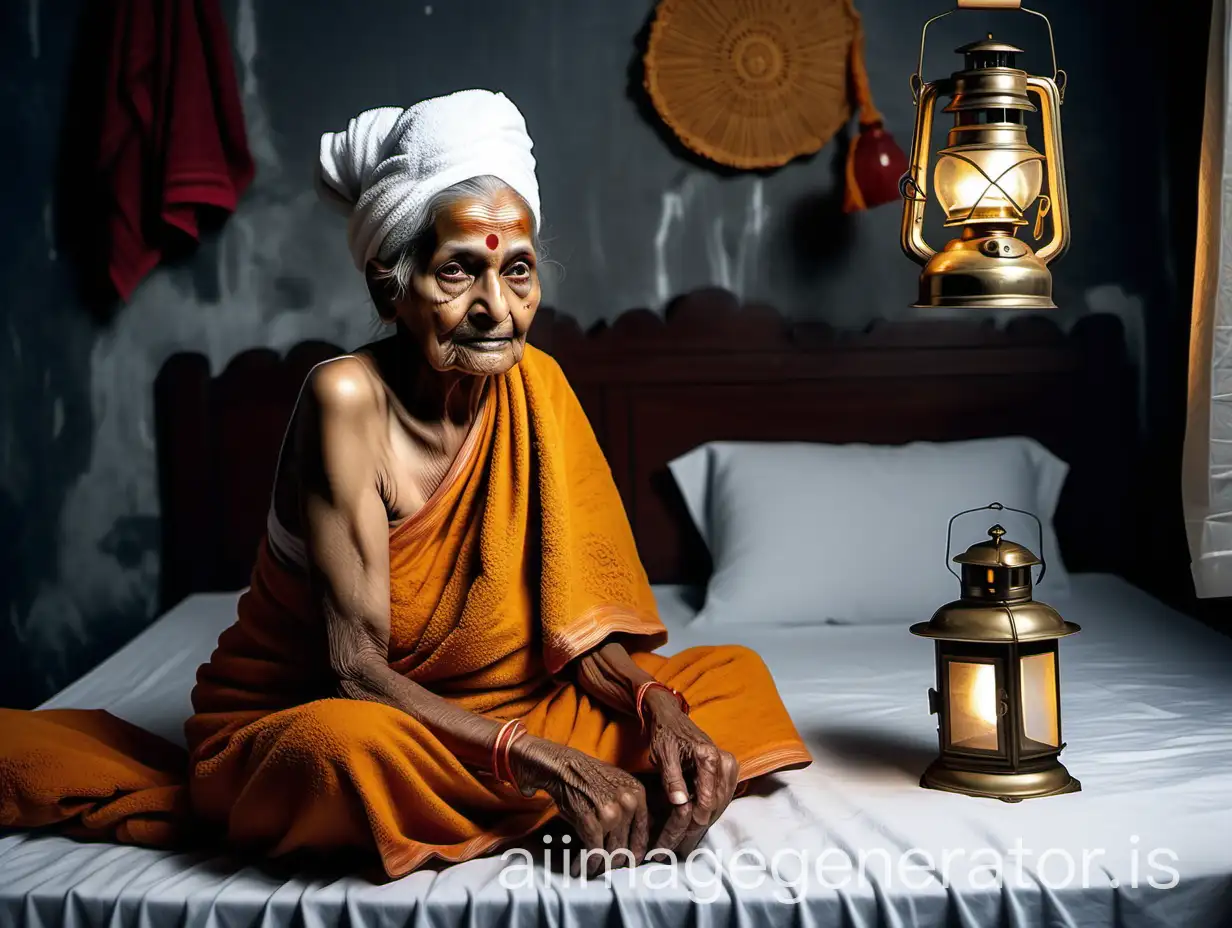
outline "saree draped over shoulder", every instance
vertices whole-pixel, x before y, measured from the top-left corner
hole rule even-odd
[[[602,707],[560,674],[566,663],[616,635],[641,668],[686,694],[695,723],[739,761],[741,780],[811,761],[764,665],[754,652],[738,646],[698,646],[669,657],[652,652],[667,639],[613,479],[580,405],[553,359],[529,346],[520,365],[489,381],[480,415],[444,482],[419,512],[390,529],[390,667],[466,709],[500,719],[521,716],[530,732],[639,773],[651,768],[637,720]],[[0,738],[0,826],[71,825],[78,834],[159,845],[185,832],[185,814],[235,846],[270,855],[352,849],[377,853],[389,877],[404,875],[433,857],[455,862],[482,854],[533,832],[557,813],[543,792],[529,798],[462,764],[422,724],[388,705],[334,698],[324,628],[304,572],[279,560],[263,542],[248,591],[240,598],[237,618],[198,673],[187,730],[187,784],[171,753],[154,751],[141,731],[100,712],[10,713]],[[53,740],[63,731],[76,764],[59,755]]]

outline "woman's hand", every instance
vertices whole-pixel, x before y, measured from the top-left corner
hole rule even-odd
[[[635,866],[641,863],[647,851],[649,825],[644,786],[632,774],[563,745],[526,734],[516,741],[510,752],[514,776],[522,790],[542,789],[554,800],[562,816],[573,828],[583,844],[571,865],[573,875],[578,875],[585,850],[605,851],[611,864]],[[600,853],[586,856],[587,876],[595,876],[606,859]]]
[[[644,707],[649,735],[651,759],[660,772],[671,810],[654,848],[672,851],[680,855],[688,855],[731,802],[737,785],[738,764],[733,755],[720,749],[681,709],[674,695],[659,688],[653,688],[646,694]],[[685,774],[692,778],[693,788],[690,793]]]

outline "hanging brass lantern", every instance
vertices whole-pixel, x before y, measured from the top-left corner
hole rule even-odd
[[[901,243],[907,255],[923,265],[916,308],[1054,309],[1051,274],[1047,266],[1067,250],[1069,225],[1060,121],[1066,74],[1057,70],[1051,25],[1043,14],[1020,7],[1020,0],[958,0],[958,8],[1017,9],[1043,18],[1048,25],[1054,77],[1033,76],[1016,66],[1020,48],[994,39],[993,34],[955,50],[964,56],[964,67],[947,78],[925,83],[921,78],[927,27],[955,10],[935,16],[925,24],[921,38],[919,65],[910,82],[918,113],[909,168],[900,183],[904,201]],[[950,98],[943,112],[955,114],[946,147],[937,152],[932,193],[945,214],[945,226],[962,230],[938,252],[925,242],[923,233],[934,111],[939,97]],[[1018,235],[1033,204],[1036,208],[1033,238],[1038,241],[1050,216],[1051,236],[1036,250]],[[1026,115],[1040,113],[1045,151],[1042,155],[1028,142]]]
[[[929,622],[912,625],[911,633],[936,640],[937,688],[928,690],[930,711],[939,716],[940,757],[927,768],[920,781],[923,787],[1012,801],[1078,791],[1081,786],[1057,759],[1062,752],[1058,639],[1078,631],[1080,627],[1063,619],[1051,606],[1033,599],[1032,567],[1039,566],[1042,580],[1047,564],[1024,546],[1005,539],[1005,529],[996,524],[988,532],[989,540],[974,545],[952,559],[961,566],[961,576],[947,566],[961,582],[961,598],[938,609]],[[950,521],[950,531],[958,516],[986,510],[1024,512],[997,504],[957,514]]]

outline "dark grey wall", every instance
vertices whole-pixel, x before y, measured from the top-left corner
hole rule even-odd
[[[81,138],[61,124],[82,0],[13,0],[0,10],[0,100],[8,130],[0,179],[3,298],[0,351],[0,704],[32,706],[149,623],[154,611],[159,566],[150,384],[164,358],[182,348],[206,352],[217,369],[238,351],[260,344],[283,348],[309,336],[356,344],[372,335],[373,317],[345,249],[342,221],[316,203],[309,180],[320,132],[343,127],[356,111],[474,86],[504,90],[523,110],[536,143],[549,253],[559,264],[544,284],[548,302],[589,322],[635,306],[659,307],[672,295],[699,285],[721,285],[787,311],[848,326],[909,311],[917,270],[899,254],[896,206],[848,218],[840,213],[839,145],[766,175],[725,175],[687,156],[652,119],[638,93],[637,38],[649,21],[650,0],[544,0],[522,5],[475,0],[396,3],[383,0],[268,2],[225,0],[257,173],[256,183],[222,233],[177,266],[160,268],[112,319],[96,322],[70,286],[70,267],[57,248],[57,222],[74,222],[73,209],[57,209],[56,158]],[[1173,314],[1170,260],[1160,222],[1170,205],[1161,159],[1162,93],[1129,81],[1123,61],[1151,45],[1151,23],[1111,0],[1039,0],[1055,23],[1058,55],[1071,78],[1064,116],[1075,244],[1055,274],[1063,321],[1097,310],[1123,314],[1139,351],[1147,314]],[[923,18],[946,7],[942,0],[861,0],[873,90],[896,138],[907,143],[914,115],[907,87]],[[966,14],[940,23],[931,36],[928,77],[953,69],[952,48],[990,29],[1031,49],[1026,66],[1047,69],[1044,27],[1024,14]]]

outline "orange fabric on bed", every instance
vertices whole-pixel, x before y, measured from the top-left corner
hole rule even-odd
[[[650,769],[638,722],[596,705],[573,684],[555,676],[569,661],[618,633],[640,666],[686,695],[698,725],[739,760],[741,780],[811,760],[762,661],[750,650],[733,646],[695,647],[669,658],[650,652],[666,638],[618,493],[586,417],[555,362],[529,346],[520,365],[489,383],[480,417],[440,488],[419,512],[390,531],[391,610],[390,667],[460,705],[495,718],[523,717],[529,731],[637,772]],[[296,851],[376,850],[391,878],[408,872],[431,858],[464,860],[524,836],[556,814],[546,794],[526,798],[459,763],[429,731],[403,712],[383,705],[334,698],[323,629],[304,574],[279,562],[264,544],[236,623],[223,634],[209,662],[200,668],[186,731],[190,748],[189,789],[194,813],[231,844],[274,856]],[[43,812],[39,820],[19,814],[15,824],[41,825],[55,817]]]
[[[97,710],[46,710],[30,712],[0,708],[0,828],[60,825],[65,833],[79,837],[165,847],[183,842],[190,823],[184,779],[185,751],[106,712]]]

